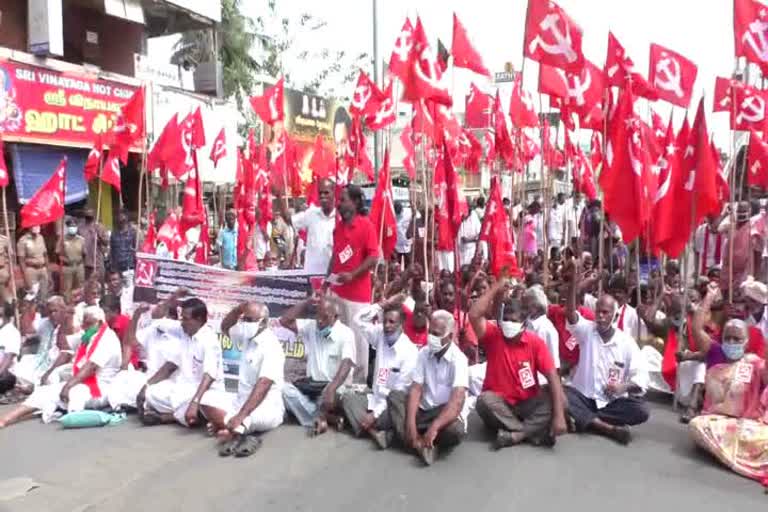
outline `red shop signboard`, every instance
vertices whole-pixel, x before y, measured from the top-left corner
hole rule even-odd
[[[80,73],[66,73],[35,66],[0,59],[0,132],[5,140],[21,142],[31,142],[88,147],[92,145],[96,135],[107,132],[112,126],[119,108],[128,101],[138,88],[120,83],[88,76]]]

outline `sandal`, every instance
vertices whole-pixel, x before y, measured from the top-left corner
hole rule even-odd
[[[234,450],[235,457],[239,458],[248,457],[254,453],[262,446],[263,442],[261,437],[255,436],[243,436],[237,446]]]
[[[236,438],[226,442],[222,444],[219,448],[218,452],[219,456],[224,457],[230,456],[236,453],[236,447],[240,444],[241,440],[240,438]]]
[[[155,426],[159,425],[162,421],[160,416],[153,412],[149,411],[145,411],[140,417],[141,422],[145,426]]]

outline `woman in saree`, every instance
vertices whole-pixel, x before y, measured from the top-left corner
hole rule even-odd
[[[707,353],[707,369],[705,383],[704,403],[701,415],[691,420],[689,427],[695,443],[712,454],[722,463],[740,475],[768,484],[768,373],[764,359],[746,351],[749,336],[748,327],[742,320],[733,319],[726,322],[723,329],[720,343],[712,342]]]

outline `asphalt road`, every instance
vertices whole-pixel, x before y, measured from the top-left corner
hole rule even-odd
[[[16,498],[0,495],[0,511],[194,511],[243,510],[365,512],[436,511],[456,512],[506,511],[517,510],[615,512],[683,510],[710,511],[736,510],[747,511],[768,510],[768,498],[757,483],[738,477],[698,450],[667,404],[654,404],[651,421],[635,430],[635,442],[627,448],[593,436],[562,436],[554,450],[522,446],[493,453],[476,417],[471,417],[471,436],[452,453],[429,468],[421,467],[416,458],[397,450],[377,452],[370,442],[331,432],[317,439],[306,438],[300,427],[288,424],[265,436],[263,448],[249,459],[221,459],[216,452],[215,442],[201,433],[171,426],[144,428],[132,416],[125,424],[99,429],[68,431],[34,420],[0,431],[0,490],[11,478],[28,477],[40,484],[38,488]]]

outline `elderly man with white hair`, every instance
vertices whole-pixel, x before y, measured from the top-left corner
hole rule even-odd
[[[209,390],[202,396],[201,411],[210,423],[211,431],[215,432],[221,444],[219,455],[226,456],[246,457],[254,453],[262,445],[262,438],[256,435],[275,428],[283,422],[285,409],[281,394],[284,378],[285,355],[280,341],[269,326],[269,310],[263,303],[249,302],[237,306],[223,318],[220,331],[227,334],[235,345],[241,347],[243,354],[239,367],[239,376],[237,394],[219,390]]]
[[[0,428],[29,417],[40,412],[45,423],[52,420],[58,409],[74,412],[86,409],[100,409],[107,405],[107,393],[111,382],[120,369],[122,356],[121,345],[117,335],[108,327],[103,310],[97,306],[90,306],[84,309],[82,328],[80,333],[67,337],[74,352],[72,377],[64,383],[39,386],[25,402],[0,420]]]
[[[546,295],[542,286],[535,285],[525,291],[522,300],[523,313],[526,315],[526,323],[528,328],[542,339],[545,343],[554,363],[555,369],[559,370],[560,366],[559,347],[559,336],[557,330],[547,316],[548,302]],[[548,382],[543,374],[539,373],[538,378],[539,384],[544,385]]]
[[[741,286],[741,291],[747,311],[747,316],[746,321],[749,326],[754,326],[758,328],[762,334],[764,339],[768,341],[768,286],[750,276]]]
[[[455,320],[453,314],[442,309],[431,313],[427,346],[419,351],[413,375],[413,381],[407,394],[402,391],[391,391],[386,402],[397,437],[408,447],[414,450],[426,465],[431,465],[437,457],[437,450],[454,447],[462,441],[466,433],[468,409],[466,395],[469,384],[468,359],[453,341],[455,334]]]

